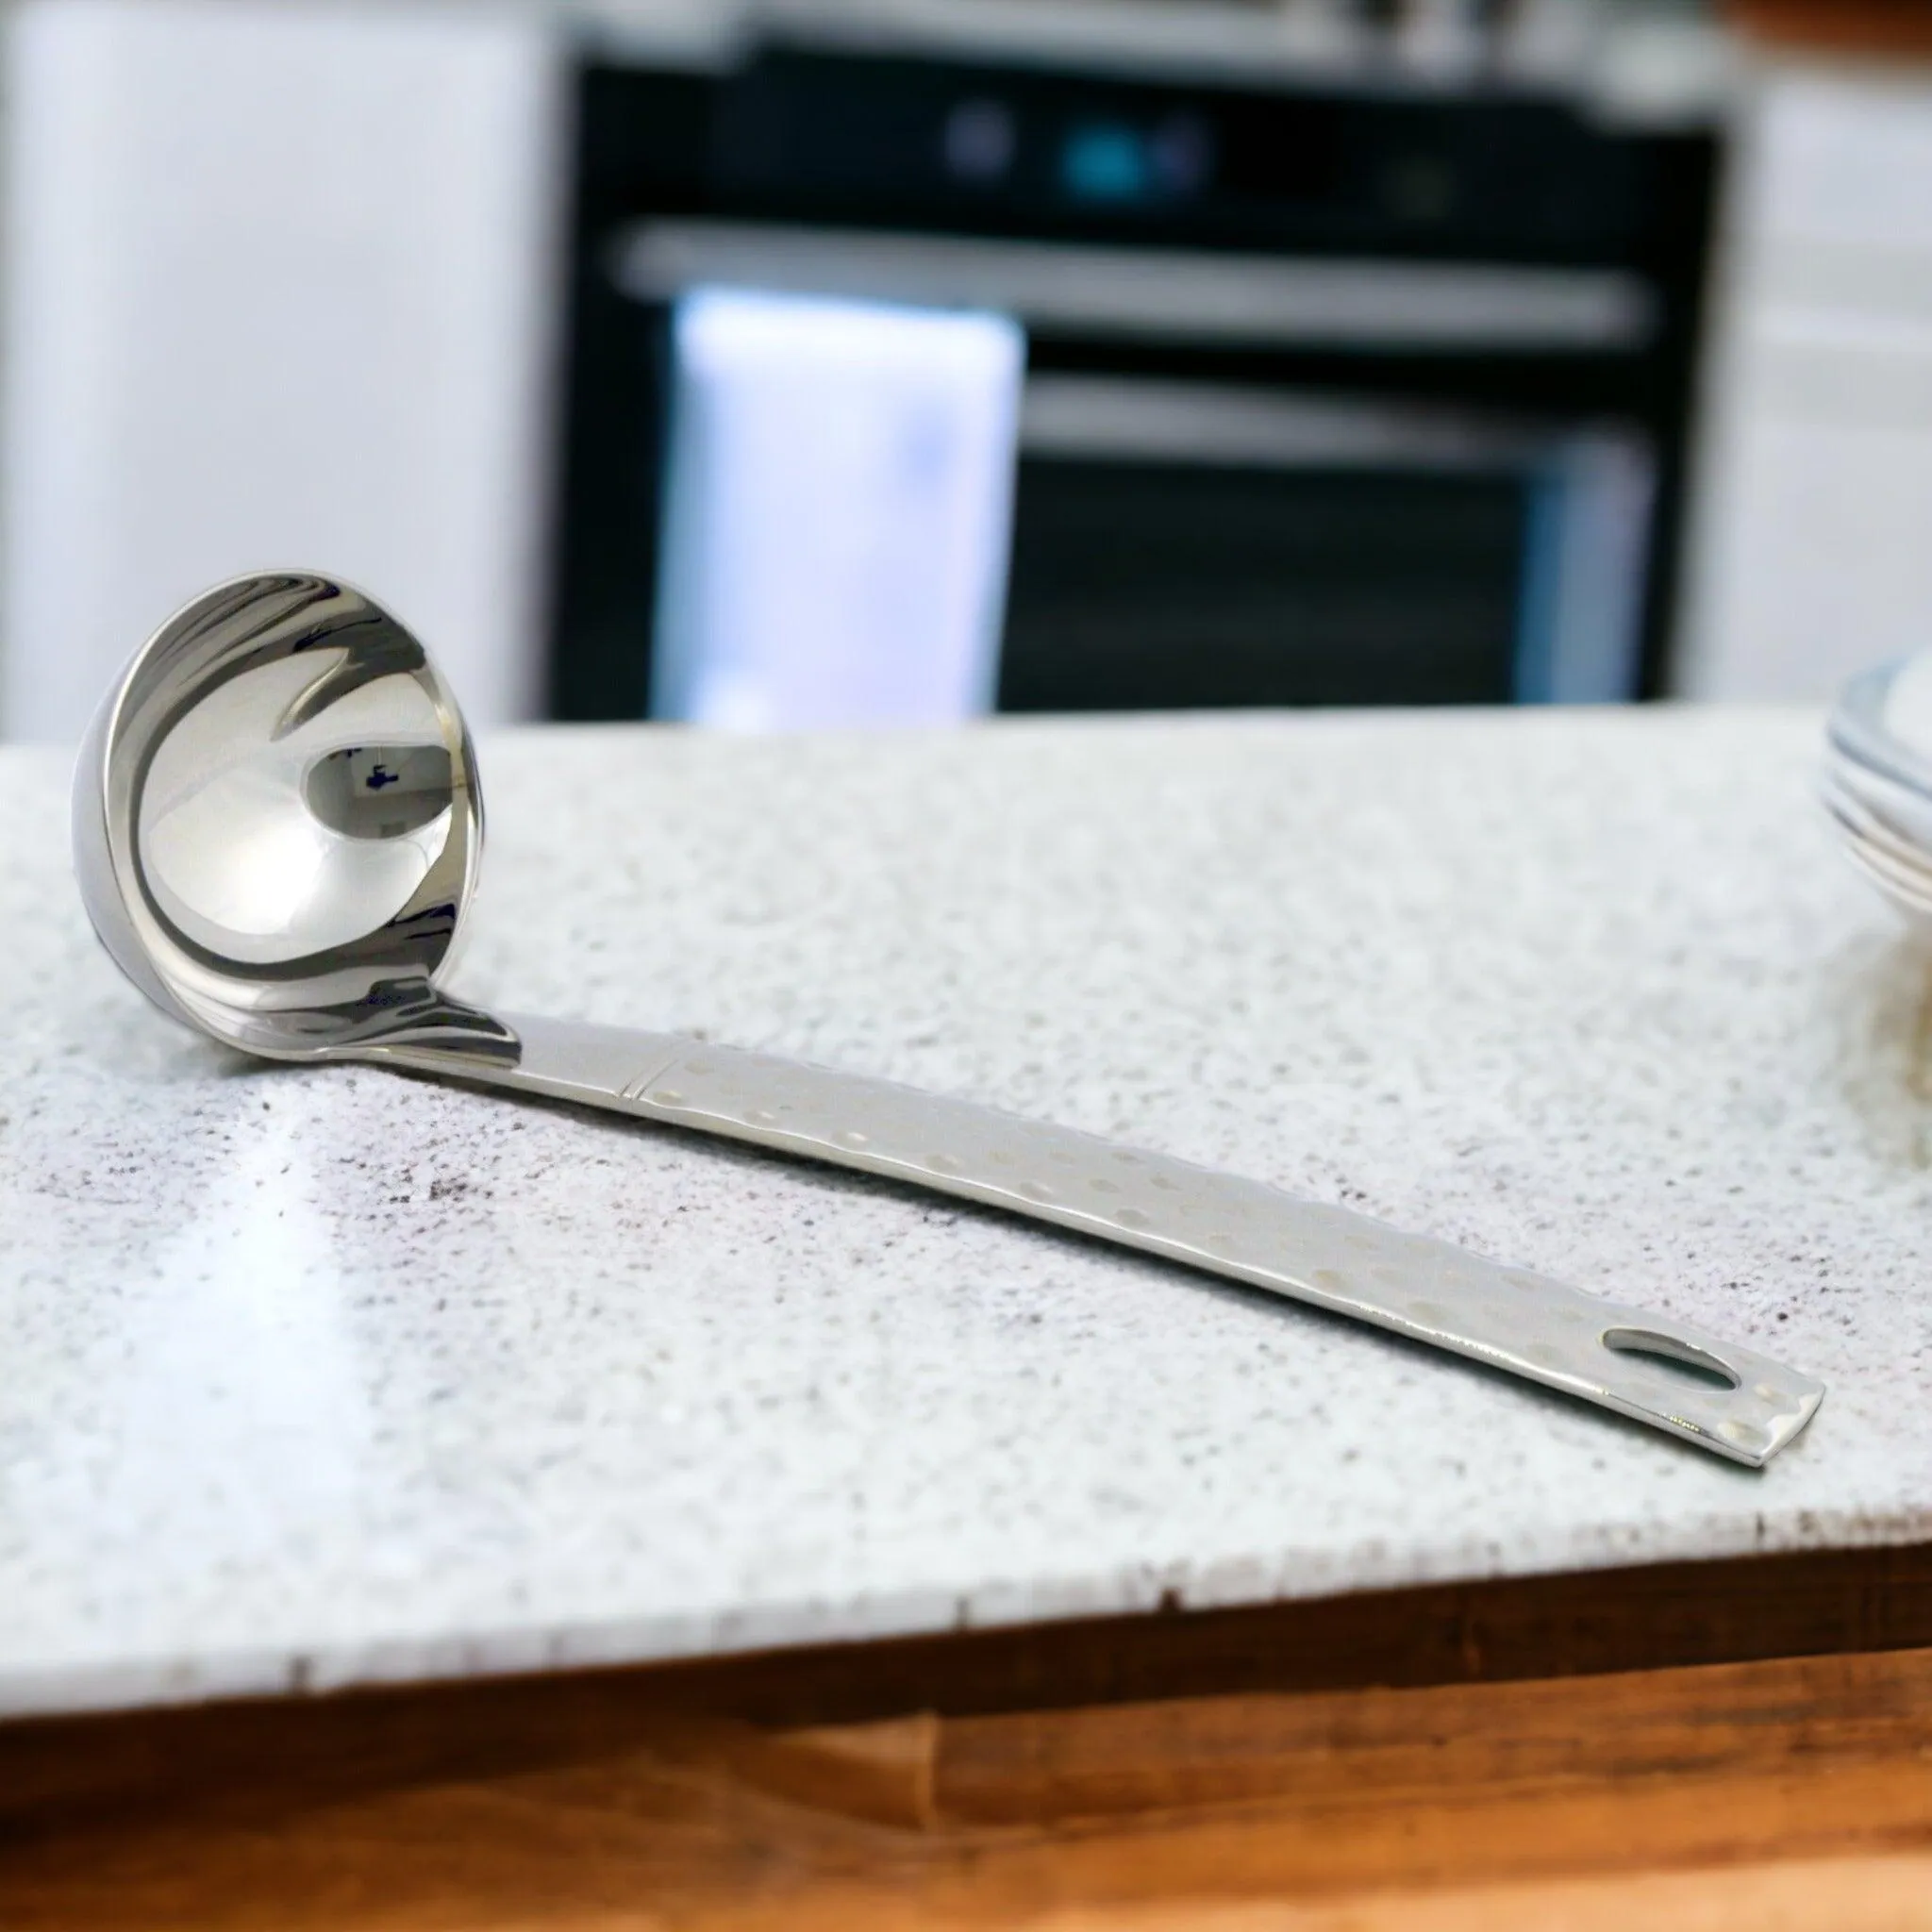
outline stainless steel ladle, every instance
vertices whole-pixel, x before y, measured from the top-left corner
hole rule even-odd
[[[1463,1355],[1652,1424],[1734,1460],[1758,1467],[1802,1430],[1821,1402],[1823,1386],[1752,1351],[1657,1316],[1243,1178],[901,1086],[681,1038],[476,1009],[442,991],[478,872],[483,824],[473,747],[453,697],[413,635],[363,592],[318,574],[284,573],[243,577],[212,589],[172,617],[141,649],[94,718],[78,764],[73,808],[76,873],[93,926],[125,974],[163,1011],[236,1048],[280,1060],[350,1059],[526,1091],[717,1134],[965,1197],[1290,1296]]]

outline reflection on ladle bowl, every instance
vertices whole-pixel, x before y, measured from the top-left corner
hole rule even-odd
[[[325,825],[356,840],[394,840],[430,824],[448,811],[452,797],[452,771],[448,752],[441,744],[347,747],[325,754],[309,766],[303,787],[309,811]]]
[[[143,866],[158,910],[190,941],[222,957],[253,964],[285,963],[359,940],[408,906],[437,861],[448,836],[455,778],[434,702],[415,676],[395,673],[355,684],[342,681],[343,653],[326,649],[302,653],[235,675],[180,719],[158,744],[142,788],[137,816]]]

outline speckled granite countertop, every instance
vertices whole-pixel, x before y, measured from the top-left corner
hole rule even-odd
[[[1265,1297],[961,1206],[650,1127],[364,1071],[251,1067],[152,1014],[93,947],[65,868],[66,760],[33,751],[0,757],[0,1712],[685,1654],[1153,1606],[1222,1604],[1419,1580],[1932,1535],[1932,958],[1839,863],[1808,795],[1818,721],[1781,713],[1648,712],[998,725],[951,737],[725,742],[640,729],[510,735],[485,745],[493,843],[462,989],[509,1006],[700,1033],[945,1089],[1241,1170],[1749,1338],[1832,1385],[1809,1434],[1758,1475],[1530,1388]]]

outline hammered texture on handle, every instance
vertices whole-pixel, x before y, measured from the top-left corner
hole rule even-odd
[[[1531,1272],[1497,1265],[1445,1242],[1401,1232],[1362,1215],[1293,1197],[1262,1183],[902,1086],[730,1049],[697,1048],[670,1060],[630,1103],[636,1111],[937,1188],[1142,1249],[1377,1324],[1656,1423],[1736,1459],[1759,1464],[1798,1431],[1819,1403],[1820,1386],[1756,1354],[1670,1319],[1588,1294]],[[1689,1376],[1656,1352],[1633,1353],[1606,1344],[1605,1335],[1649,1338],[1721,1362],[1739,1378],[1734,1390]]]
[[[1626,1414],[1737,1461],[1758,1467],[1799,1433],[1820,1405],[1824,1386],[1751,1350],[1659,1315],[1237,1175],[886,1081],[690,1040],[504,1015],[525,1042],[520,1066],[472,1070],[469,1074],[902,1180],[1095,1236],[1371,1323]]]

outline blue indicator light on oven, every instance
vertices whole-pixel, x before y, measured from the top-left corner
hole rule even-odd
[[[1144,139],[1132,128],[1116,123],[1093,123],[1075,127],[1068,135],[1061,155],[1061,177],[1064,190],[1071,197],[1087,202],[1126,204],[1145,199],[1151,188],[1150,161]]]

